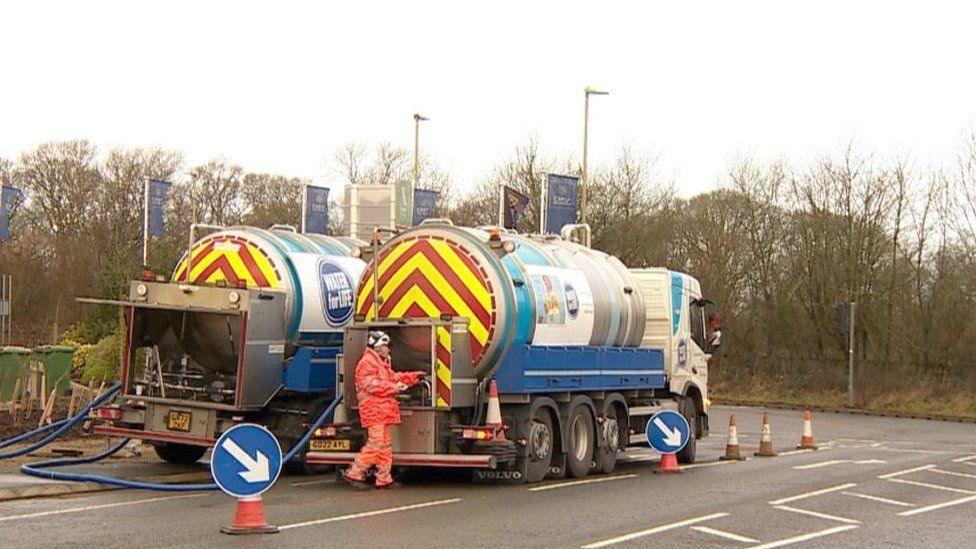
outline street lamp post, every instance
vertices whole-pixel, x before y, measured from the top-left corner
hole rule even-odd
[[[581,196],[580,200],[581,206],[581,210],[580,219],[581,223],[586,223],[587,178],[588,132],[589,104],[589,99],[590,95],[609,95],[609,91],[602,91],[591,88],[588,85],[584,90],[585,99],[584,104],[584,120],[583,143],[582,169],[581,178]]]
[[[414,113],[413,117],[415,121],[415,144],[414,153],[413,176],[413,189],[416,189],[419,185],[419,127],[421,121],[427,121],[430,119],[418,113]]]

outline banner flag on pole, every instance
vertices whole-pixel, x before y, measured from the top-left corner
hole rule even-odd
[[[415,195],[412,192],[413,186],[411,182],[407,180],[401,180],[394,183],[395,200],[395,221],[396,225],[405,226],[410,226],[413,219],[414,213],[413,199]]]
[[[439,195],[436,191],[421,189],[415,189],[413,195],[413,212],[412,225],[418,225],[425,220],[434,217],[435,213],[436,205]]]
[[[149,179],[148,204],[148,232],[149,236],[163,236],[165,232],[164,208],[166,199],[173,184],[166,181]]]
[[[13,211],[23,200],[24,196],[20,189],[10,186],[2,186],[0,189],[0,242],[4,242],[8,241],[10,237],[9,228],[10,219]]]
[[[306,196],[305,205],[305,233],[327,234],[329,223],[329,206],[328,202],[330,189],[326,187],[319,187],[309,185],[305,187]]]
[[[563,226],[577,222],[577,209],[579,182],[579,178],[570,176],[547,174],[546,209],[546,233],[559,234]]]
[[[504,228],[509,229],[516,229],[519,218],[524,210],[528,206],[530,201],[529,197],[508,186],[504,186],[503,194],[504,208]]]

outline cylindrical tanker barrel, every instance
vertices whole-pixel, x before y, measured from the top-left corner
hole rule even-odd
[[[357,312],[367,318],[435,318],[445,314],[468,318],[471,354],[476,375],[483,377],[493,371],[507,349],[514,345],[573,345],[638,346],[644,331],[644,305],[631,274],[615,257],[559,239],[505,234],[494,236],[487,230],[458,227],[441,222],[423,224],[386,241],[364,272],[359,284]]]
[[[232,227],[206,235],[195,242],[190,249],[188,270],[185,252],[174,271],[172,281],[194,285],[213,285],[282,291],[285,295],[285,313],[282,319],[289,343],[318,344],[334,344],[341,341],[342,330],[352,319],[354,312],[355,286],[365,267],[365,263],[354,255],[358,245],[366,244],[347,238],[342,239],[322,235],[300,234],[292,230],[275,228],[268,230],[251,227]],[[205,366],[224,370],[235,362],[217,355],[221,351],[207,343],[227,338],[226,320],[214,315],[198,315],[192,319],[192,330],[183,337],[181,342],[188,353]]]

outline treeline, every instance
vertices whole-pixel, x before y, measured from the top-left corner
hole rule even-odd
[[[837,303],[857,302],[855,387],[861,404],[887,407],[921,400],[929,408],[976,413],[976,336],[976,139],[961,143],[957,162],[929,167],[903,159],[884,160],[849,147],[798,167],[746,158],[735,162],[716,190],[685,199],[656,167],[654,157],[624,148],[611,164],[591,168],[587,220],[593,227],[594,246],[617,255],[630,266],[663,266],[688,272],[700,279],[704,293],[723,308],[725,343],[712,369],[712,383],[723,393],[790,397],[791,393],[841,398],[846,387],[847,337],[837,328]],[[176,182],[166,209],[167,236],[153,240],[150,268],[167,273],[185,248],[189,223],[269,225],[299,223],[302,179],[250,172],[220,159],[187,168],[178,153],[161,149],[115,149],[100,155],[88,141],[74,141],[41,145],[13,162],[0,161],[0,178],[23,189],[29,200],[13,217],[12,240],[0,246],[0,270],[15,277],[15,336],[28,345],[68,337],[77,341],[96,341],[118,327],[116,313],[83,309],[74,303],[75,295],[119,296],[141,265],[142,181],[148,176]],[[511,186],[532,198],[518,229],[536,231],[543,172],[578,174],[576,159],[549,157],[530,139],[497,164],[463,197],[453,191],[453,182],[430,157],[421,159],[421,183],[442,193],[438,214],[464,225],[496,224],[499,183]],[[339,183],[384,184],[412,176],[412,153],[386,144],[372,147],[354,143],[334,153],[330,164]],[[333,231],[341,232],[341,193],[335,191],[330,209]]]

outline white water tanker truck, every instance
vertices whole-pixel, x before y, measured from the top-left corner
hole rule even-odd
[[[588,242],[588,226],[568,226],[563,237],[521,235],[496,229],[461,228],[442,220],[431,220],[391,238],[376,250],[362,249],[368,264],[359,281],[354,322],[345,329],[336,387],[345,396],[332,423],[316,431],[307,454],[309,464],[349,464],[365,440],[358,423],[354,373],[369,330],[380,329],[390,334],[394,370],[424,370],[428,375],[402,401],[403,423],[393,428],[394,466],[472,467],[478,478],[527,482],[566,475],[575,477],[614,471],[618,455],[631,444],[641,443],[647,419],[664,408],[681,412],[695,435],[677,456],[684,464],[695,460],[695,439],[708,434],[708,360],[710,356],[705,320],[710,303],[702,298],[698,281],[688,275],[663,269],[628,269],[616,258],[569,239],[580,228]],[[503,423],[488,425],[485,420],[489,381],[496,381]]]
[[[300,233],[288,228],[231,227],[194,241],[169,279],[152,275],[131,282],[127,300],[84,299],[80,301],[123,306],[126,324],[120,395],[115,404],[94,410],[96,434],[143,439],[152,443],[160,457],[169,462],[190,463],[197,461],[226,429],[242,421],[266,425],[280,440],[284,450],[290,449],[335,396],[336,359],[341,350],[343,330],[353,317],[355,286],[366,264],[354,256],[365,243],[352,239]]]

